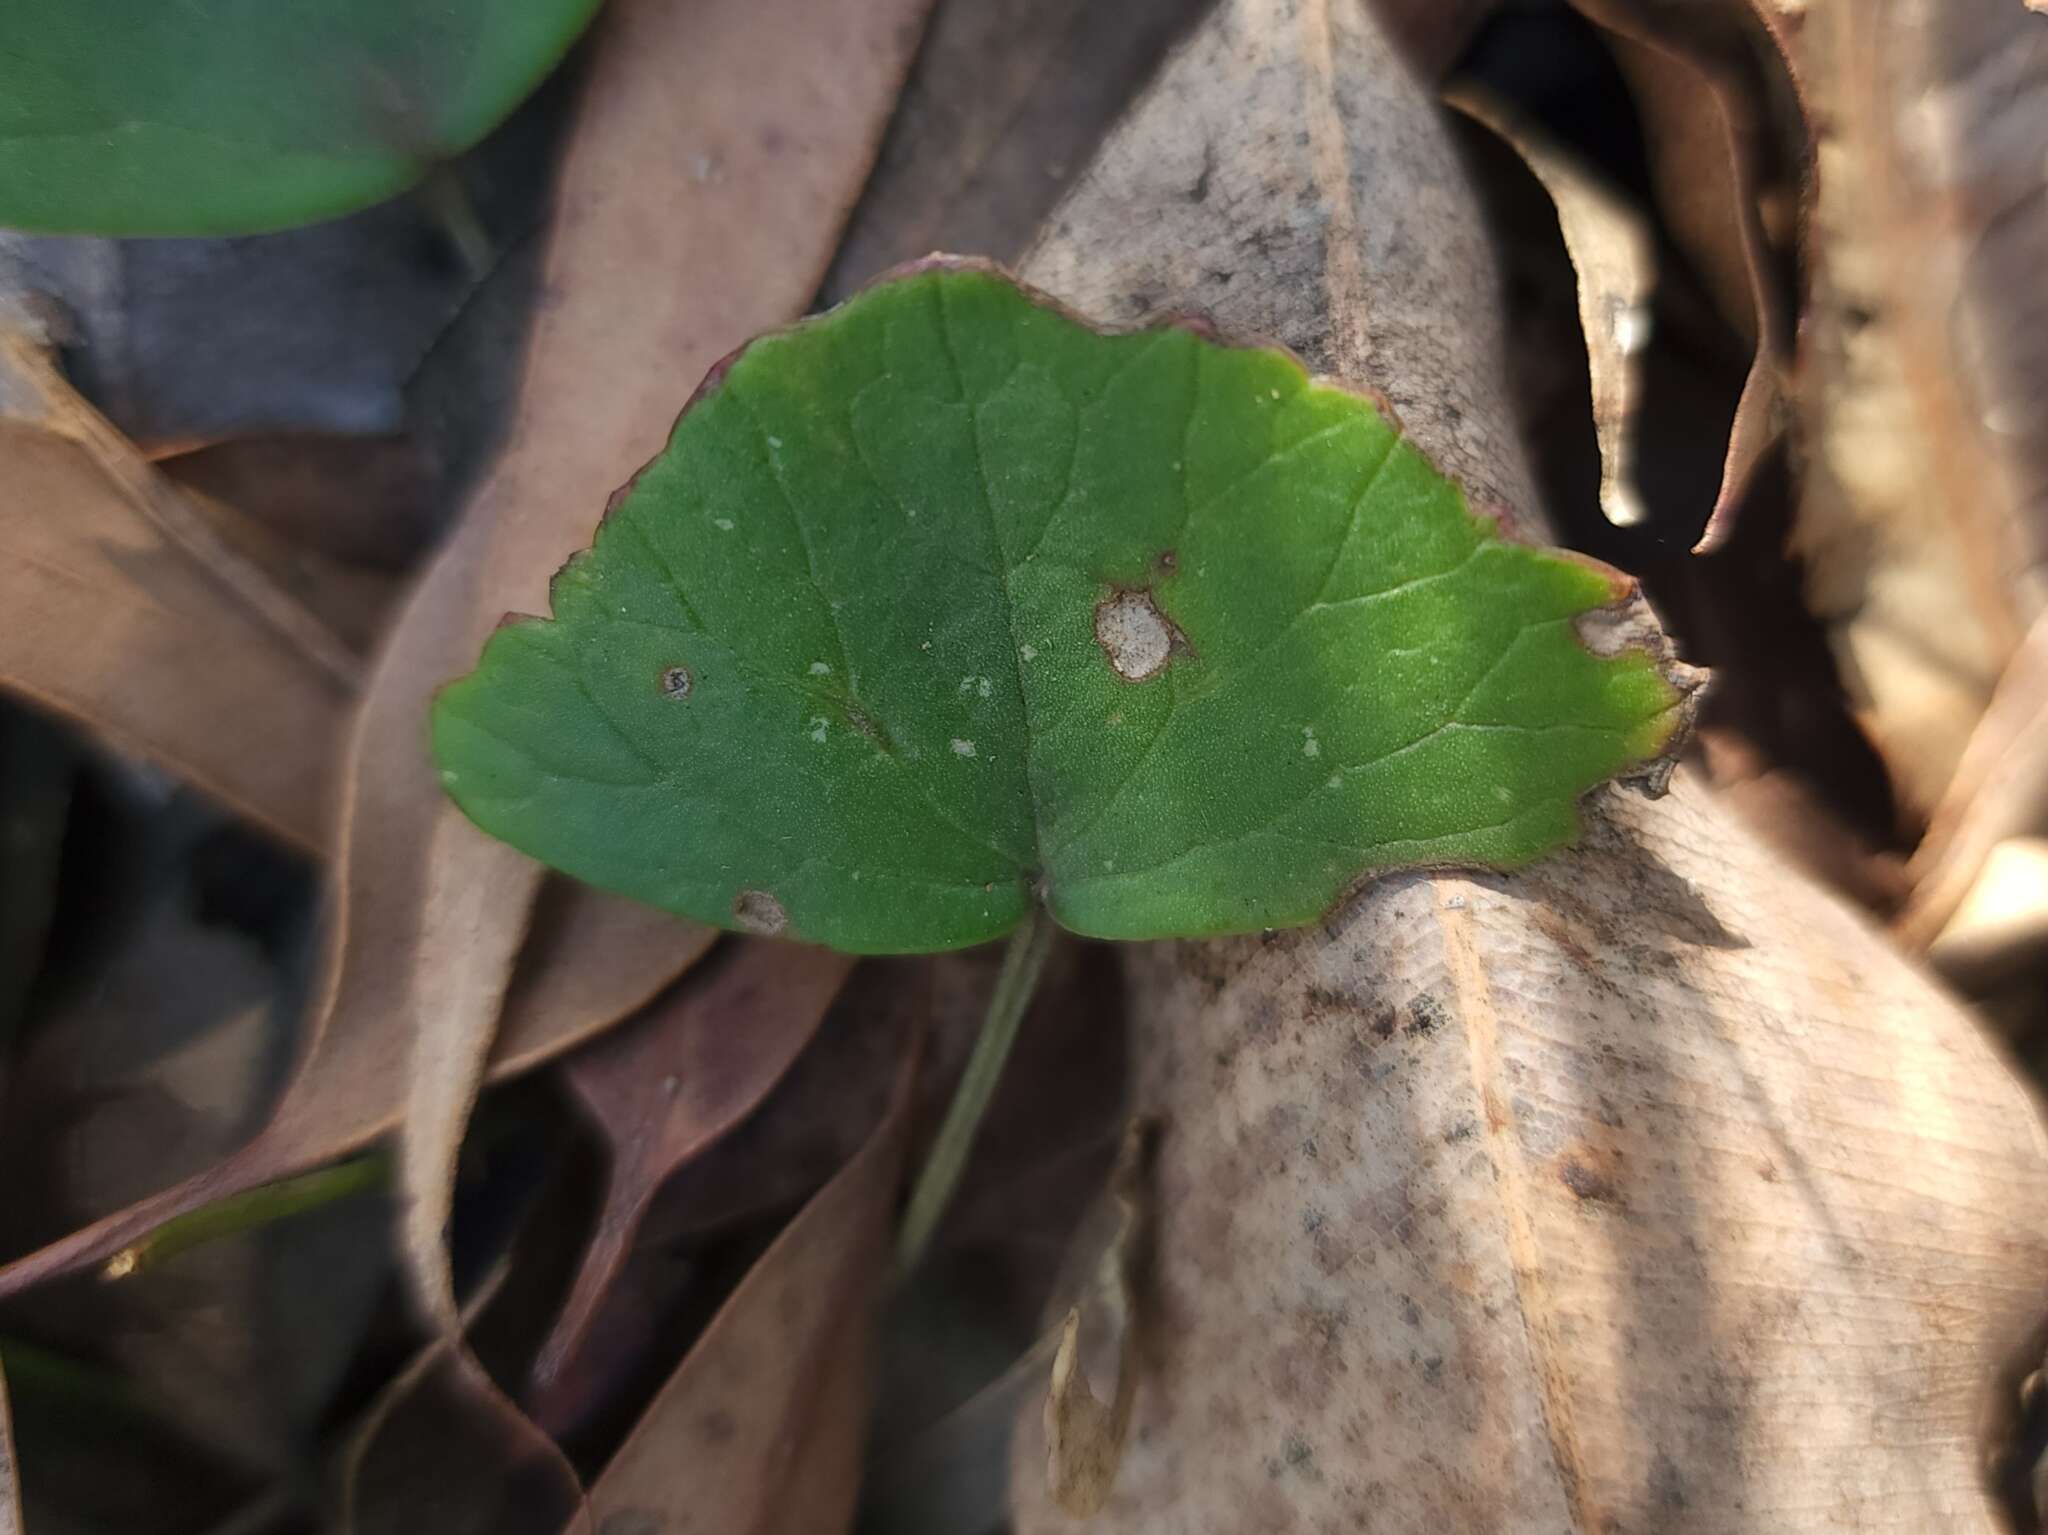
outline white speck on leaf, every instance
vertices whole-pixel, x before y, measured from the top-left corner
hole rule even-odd
[[[725,518],[718,518],[713,520],[715,527],[724,532],[729,532],[733,530],[735,525],[731,519]]]
[[[955,738],[950,741],[951,750],[958,756],[970,758],[976,756],[976,749],[973,741]]]
[[[744,931],[763,936],[776,936],[785,931],[788,925],[787,913],[777,898],[767,890],[743,889],[735,897],[733,907],[734,921]]]
[[[1094,636],[1117,673],[1128,681],[1142,682],[1162,672],[1172,655],[1175,633],[1146,591],[1129,590],[1117,592],[1096,606]]]
[[[1028,663],[1036,659],[1038,652],[1035,646],[1027,643],[1020,647],[1019,654],[1021,660]]]
[[[827,740],[828,721],[825,717],[815,716],[810,720],[811,728],[809,738],[814,742],[822,744]]]
[[[820,660],[811,662],[808,669],[812,676],[829,676],[832,669],[828,663]]]
[[[773,449],[780,449],[783,445],[782,439],[769,434],[766,439],[769,446]]]
[[[1315,735],[1313,726],[1306,726],[1302,727],[1303,739],[1302,754],[1309,758],[1317,758],[1320,754],[1320,744]]]

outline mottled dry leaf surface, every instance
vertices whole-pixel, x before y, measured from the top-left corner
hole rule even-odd
[[[748,1535],[771,1531],[837,1531],[851,1519],[859,1483],[872,1358],[874,1312],[889,1261],[891,1230],[910,1127],[911,1094],[919,1051],[906,1054],[888,1110],[861,1149],[801,1210],[744,1280],[660,1392],[590,1492],[599,1530],[654,1535]]]
[[[1514,878],[1404,877],[1375,888],[1316,926],[1264,940],[1149,946],[1132,967],[1140,1108],[1161,1116],[1158,1246],[1136,1423],[1116,1490],[1095,1528],[1578,1530],[1996,1529],[1980,1472],[1979,1428],[2040,1309],[2048,1247],[2048,1153],[2036,1107],[1967,1017],[1839,903],[1790,874],[1687,775],[1664,801],[1598,796],[1581,846]],[[1407,429],[1453,472],[1527,507],[1526,480],[1498,390],[1498,310],[1490,258],[1435,111],[1361,9],[1314,0],[1236,0],[1218,11],[1109,142],[1024,268],[1029,278],[1091,303],[1168,292],[1236,328],[1280,335],[1330,371],[1390,381]],[[1042,1439],[1027,1411],[1013,1461],[1020,1531],[1072,1528],[1046,1504]],[[1304,219],[1294,189],[1315,185],[1321,216]]]

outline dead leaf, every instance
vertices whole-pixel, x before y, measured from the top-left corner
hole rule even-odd
[[[1108,1410],[1127,1421],[1139,1370],[1137,1308],[1153,1215],[1148,1177],[1158,1127],[1144,1121],[1124,1126],[1106,1186],[1099,1186],[1071,1235],[1045,1311],[1050,1321],[1022,1354],[996,1377],[941,1417],[874,1448],[862,1489],[862,1525],[909,1535],[981,1535],[1005,1524],[1011,1425],[1029,1403],[1041,1399],[1050,1435],[1052,1401],[1087,1391],[1087,1380],[1069,1366],[1064,1385],[1047,1386],[1073,1322],[1093,1349],[1108,1353],[1118,1373],[1117,1406]],[[1076,1468],[1070,1457],[1053,1448],[1047,1458],[1054,1497]],[[1107,1446],[1103,1435],[1089,1441],[1097,1452]],[[1120,1448],[1106,1458],[1109,1477]],[[1066,1428],[1066,1444],[1074,1447],[1074,1430]],[[1097,1478],[1106,1497],[1109,1481]]]
[[[398,573],[355,564],[281,537],[253,516],[201,489],[184,487],[183,498],[224,544],[320,621],[355,654],[366,656],[373,651],[402,584]],[[316,759],[304,746],[309,772],[331,763],[331,756]]]
[[[830,1535],[847,1528],[854,1511],[864,1441],[874,1312],[890,1260],[890,1237],[908,1140],[912,1092],[920,1051],[906,1051],[888,1110],[864,1146],[802,1210],[756,1264],[655,1399],[590,1492],[591,1509],[601,1530],[733,1535],[785,1530]]]
[[[414,436],[399,434],[356,436],[283,433],[227,439],[156,459],[157,469],[184,487],[231,506],[279,540],[296,549],[312,551],[346,565],[395,575],[411,568],[438,532],[439,476],[427,450]]]
[[[117,747],[158,762],[224,799],[286,839],[309,850],[324,845],[334,763],[359,662],[332,631],[227,544],[153,468],[66,384],[43,353],[17,332],[0,336],[0,454],[9,468],[0,514],[8,547],[0,599],[11,617],[0,633],[0,682],[99,731]]]
[[[611,1161],[604,1203],[569,1298],[533,1369],[542,1390],[572,1360],[630,1250],[648,1206],[665,1181],[756,1110],[811,1040],[853,969],[854,959],[821,949],[742,938],[709,971],[700,971],[640,1017],[566,1059],[560,1074],[611,1148]]]
[[[543,281],[557,299],[535,322],[511,442],[401,620],[362,718],[350,802],[346,880],[351,910],[395,901],[402,926],[415,930],[434,891],[465,892],[464,942],[451,949],[414,930],[372,953],[414,952],[412,976],[355,979],[344,955],[335,1013],[370,1001],[410,1023],[417,1064],[399,1168],[408,1203],[404,1249],[416,1299],[439,1327],[456,1323],[440,1240],[460,1130],[498,1020],[498,1003],[540,872],[479,836],[435,830],[460,823],[425,757],[420,723],[431,689],[465,669],[504,611],[543,611],[547,578],[586,538],[609,493],[658,449],[684,394],[715,360],[753,333],[798,314],[817,286],[886,122],[930,0],[899,0],[855,12],[822,0],[711,0],[683,8],[647,0],[608,8],[593,33],[592,73],[566,157]],[[688,60],[694,89],[675,89],[677,61]]]
[[[874,168],[823,284],[823,299],[836,303],[889,268],[939,249],[971,251],[1009,261],[1025,244],[1115,117],[1172,44],[1197,19],[1207,0],[1147,0],[1110,6],[1072,0],[956,0],[936,6]]]
[[[397,1535],[417,1529],[425,1509],[433,1509],[438,1535],[474,1530],[479,1535],[512,1535],[515,1531],[554,1532],[581,1507],[582,1490],[573,1471],[553,1447],[538,1441],[503,1401],[457,1344],[503,1289],[510,1268],[502,1261],[461,1305],[462,1332],[436,1335],[382,1388],[344,1436],[334,1464],[338,1535]]]
[[[1,1267],[0,1299],[58,1276],[101,1265],[167,1220],[215,1201],[326,1163],[359,1149],[396,1128],[407,1073],[400,1032],[389,1020],[379,1028],[321,1032],[312,1039],[267,1126],[227,1159]],[[490,1082],[521,1074],[635,1011],[677,969],[689,967],[717,935],[648,909],[557,880],[544,885],[531,944],[516,966],[503,1026],[486,1074]]]
[[[1945,976],[1975,992],[2037,967],[2048,950],[2048,837],[2007,838],[1991,847],[1977,878],[1959,908],[1929,946],[1928,960]]]
[[[1896,928],[1901,940],[1924,950],[1965,904],[1995,849],[2008,841],[2048,833],[2048,616],[2037,620],[2011,657],[1962,752],[1909,869],[1915,888]]]
[[[1755,470],[1783,434],[1789,421],[1786,377],[1791,367],[1792,299],[1764,206],[1776,185],[1769,93],[1737,5],[1685,4],[1675,0],[1572,0],[1575,9],[1607,32],[1642,119],[1659,207],[1677,242],[1702,273],[1722,315],[1754,346],[1754,356],[1729,425],[1722,477],[1699,548],[1705,552],[1723,542]]]
[[[20,1493],[14,1447],[11,1414],[4,1372],[0,1372],[0,1535],[23,1535]]]
[[[1262,940],[1145,946],[1129,960],[1142,1110],[1159,1114],[1156,1337],[1104,1532],[1220,1528],[1823,1530],[1846,1519],[1961,1532],[1996,1528],[1979,1472],[1979,1412],[2038,1322],[2048,1240],[2048,1164],[2038,1110],[1972,1021],[1840,903],[1805,884],[1682,772],[1665,800],[1596,796],[1579,847],[1511,877],[1416,876],[1380,883],[1318,925]],[[1401,417],[1423,448],[1485,497],[1531,506],[1501,382],[1493,257],[1430,96],[1394,60],[1365,8],[1313,0],[1229,0],[1108,142],[1026,266],[1032,279],[1098,311],[1112,295],[1157,291],[1242,331],[1306,340],[1312,364],[1336,376],[1402,382]],[[1039,1488],[1042,1431],[1026,1420],[1014,1459],[1019,1535],[1071,1528]],[[1178,195],[1187,165],[1207,158],[1218,194],[1197,205]],[[1271,282],[1220,284],[1254,258]],[[1300,189],[1311,185],[1322,215],[1303,218]]]
[[[349,835],[336,872],[344,887],[337,953],[305,1058],[271,1125],[229,1162],[0,1270],[0,1295],[111,1256],[172,1214],[346,1153],[387,1131],[411,1081],[404,1052],[417,1008],[403,956],[417,953],[432,827],[444,812],[419,729],[428,692],[463,666],[498,611],[539,604],[548,572],[586,537],[608,489],[660,443],[675,401],[638,388],[645,376],[693,376],[725,347],[800,307],[827,255],[836,221],[856,185],[911,40],[900,27],[878,36],[842,16],[817,26],[769,9],[700,5],[678,15],[663,7],[612,7],[592,67],[602,69],[566,173],[560,203],[581,215],[553,258],[555,283],[584,294],[550,309],[534,335],[516,443],[411,602],[372,683],[357,730]],[[467,1019],[471,1040],[499,1024],[491,1075],[523,1068],[628,1014],[702,953],[713,934],[620,899],[565,884],[539,906],[534,942],[549,962],[518,964],[502,1018]],[[743,130],[782,96],[760,85],[764,70],[822,71],[832,82],[816,110],[832,102],[849,127],[794,139]],[[648,240],[638,218],[652,187],[617,144],[654,159],[677,182],[673,231],[688,253]],[[703,62],[721,90],[678,98],[658,63],[669,46]],[[774,175],[699,176],[724,147],[764,157]],[[522,907],[529,871],[492,889],[500,914]],[[593,203],[617,207],[633,232],[622,253]],[[713,239],[759,240],[768,256],[741,260]],[[612,408],[592,376],[634,395],[634,409]],[[702,140],[702,156],[678,162],[667,146]],[[644,284],[624,279],[618,260],[647,262]],[[725,237],[708,211],[714,205],[733,209]],[[801,52],[781,46],[784,25],[807,40]],[[535,400],[565,415],[551,434]],[[619,362],[642,351],[648,362],[636,372]],[[683,283],[674,274],[702,265],[704,277]],[[701,362],[679,363],[686,342]],[[580,495],[574,459],[587,466]]]
[[[1655,239],[1647,219],[1627,199],[1511,103],[1473,82],[1454,82],[1443,92],[1445,100],[1510,144],[1551,197],[1577,279],[1578,303],[1592,386],[1592,414],[1601,460],[1600,506],[1609,523],[1621,528],[1643,522],[1645,513],[1633,462],[1643,391],[1641,356],[1648,343],[1658,272]]]
[[[1795,543],[1807,566],[1809,605],[1827,623],[1846,686],[1906,805],[1918,817],[1936,810],[2012,652],[2043,609],[2048,520],[2048,308],[2038,276],[2047,215],[2038,190],[2048,148],[2048,62],[2036,20],[2008,0],[1960,0],[1931,10],[1891,2],[1757,0],[1790,64],[1817,146],[1807,233],[1810,297],[1800,336],[1800,420],[1807,461]]]
[[[1050,1389],[1043,1410],[1049,1489],[1053,1500],[1068,1514],[1085,1519],[1099,1512],[1111,1496],[1136,1400],[1139,1372],[1138,1270],[1142,1230],[1151,1217],[1143,1185],[1152,1127],[1140,1122],[1127,1131],[1107,1193],[1115,1221],[1083,1293],[1062,1319],[1051,1365]],[[1108,1405],[1095,1398],[1082,1365],[1083,1319],[1107,1336],[1107,1345],[1116,1362],[1116,1388]]]

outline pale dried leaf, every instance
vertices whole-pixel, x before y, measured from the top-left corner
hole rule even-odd
[[[2039,1320],[2039,1275],[2048,1259],[2048,1158],[2037,1110],[1974,1024],[1842,905],[1805,884],[1684,775],[1664,800],[1599,796],[1579,848],[1509,878],[1414,877],[1381,884],[1316,926],[1262,941],[1156,946],[1133,954],[1140,1108],[1161,1115],[1154,1338],[1123,1467],[1100,1529],[1706,1529],[1774,1535],[1838,1527],[1992,1531],[1978,1452],[1981,1407]],[[1173,63],[1064,206],[1028,270],[1083,303],[1141,290],[1206,309],[1232,328],[1322,338],[1312,355],[1332,372],[1403,388],[1402,419],[1436,460],[1485,488],[1527,486],[1503,399],[1492,257],[1433,106],[1358,8],[1312,0],[1231,0]],[[1022,1535],[1071,1528],[1030,1473],[1044,1446],[1028,1419],[1013,1464]],[[1227,197],[1189,204],[1184,170],[1207,157]],[[1357,234],[1344,208],[1374,209],[1369,259],[1338,255]],[[1221,285],[1255,253],[1275,283]],[[1304,219],[1297,189],[1314,184],[1325,214]]]
[[[862,1149],[801,1211],[753,1268],[657,1396],[590,1492],[592,1509],[601,1530],[741,1535],[783,1530],[832,1535],[849,1525],[859,1484],[875,1308],[889,1263],[891,1230],[908,1137],[911,1092],[919,1051],[907,1051],[889,1109]]]
[[[1814,193],[1807,226],[1812,291],[1801,334],[1801,422],[1809,457],[1794,541],[1807,566],[1809,605],[1827,622],[1847,689],[1909,812],[1935,810],[2010,655],[2043,608],[2048,512],[2048,303],[2038,278],[2048,207],[2039,196],[2048,138],[2048,59],[2037,21],[2009,0],[1812,0],[1798,7],[1759,2],[1790,62],[1816,140]]]
[[[10,618],[0,629],[0,683],[81,721],[120,748],[162,763],[299,846],[315,850],[326,842],[330,795],[358,662],[319,620],[226,544],[173,487],[68,386],[43,353],[18,333],[0,334],[0,455],[8,469],[0,500],[0,532],[7,544],[0,598]]]
[[[541,611],[550,574],[584,542],[609,493],[657,450],[688,386],[747,336],[798,313],[814,291],[874,153],[929,0],[900,0],[856,10],[818,0],[710,0],[684,7],[642,0],[608,7],[595,29],[589,81],[564,164],[543,280],[557,300],[539,316],[525,359],[513,438],[398,625],[358,730],[344,869],[350,910],[395,908],[403,931],[373,952],[416,952],[410,976],[366,978],[345,953],[333,1008],[339,1016],[371,998],[410,1022],[417,1059],[432,1059],[443,1074],[416,1086],[400,1176],[411,1202],[405,1250],[416,1299],[443,1328],[455,1321],[439,1240],[462,1124],[540,871],[482,840],[435,831],[454,816],[422,751],[422,719],[432,689],[466,668],[506,610]],[[470,941],[450,952],[430,945],[422,927],[431,891],[468,889]],[[685,60],[693,88],[675,88]]]
[[[1680,0],[1571,0],[1575,8],[1609,34],[1644,127],[1659,207],[1674,236],[1703,274],[1720,311],[1756,349],[1730,424],[1721,480],[1699,548],[1704,551],[1722,544],[1755,470],[1789,424],[1786,376],[1791,364],[1791,304],[1765,215],[1769,153],[1769,106],[1754,51],[1746,43],[1737,6],[1687,5]]]
[[[2036,968],[2048,950],[2048,837],[2012,837],[1993,845],[1957,911],[1928,947],[1928,959],[1944,976],[1975,990]]]
[[[1994,848],[2008,840],[2048,833],[2048,618],[2037,619],[2008,662],[1963,751],[1909,869],[1915,889],[1898,923],[1899,936],[1914,948],[1925,948],[1952,919],[1977,882]]]
[[[1658,272],[1655,238],[1647,220],[1621,193],[1511,103],[1473,82],[1454,82],[1443,92],[1447,102],[1509,143],[1550,196],[1577,279],[1578,306],[1592,388],[1592,415],[1601,461],[1600,507],[1614,526],[1634,526],[1646,515],[1634,470],[1637,418],[1643,397],[1642,355],[1649,342]]]
[[[1061,1321],[1052,1362],[1049,1392],[1043,1409],[1049,1490],[1055,1502],[1067,1513],[1084,1519],[1102,1510],[1113,1490],[1136,1400],[1139,1375],[1138,1267],[1141,1235],[1148,1217],[1142,1180],[1151,1128],[1138,1123],[1126,1133],[1107,1195],[1115,1216],[1111,1235],[1097,1258],[1089,1286]],[[1116,1385],[1110,1403],[1095,1397],[1081,1359],[1084,1318],[1100,1336],[1094,1352],[1109,1352],[1115,1359]]]
[[[415,1293],[432,1324],[446,1333],[459,1332],[460,1318],[445,1228],[453,1207],[459,1151],[471,1112],[482,1087],[485,1064],[526,925],[526,905],[506,909],[507,892],[530,901],[538,892],[530,863],[512,847],[494,841],[456,815],[442,814],[434,828],[413,990],[417,1011],[398,1146],[398,1170],[404,1201],[400,1241]]]

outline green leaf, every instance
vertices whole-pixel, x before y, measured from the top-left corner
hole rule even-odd
[[[597,0],[68,0],[8,0],[0,9],[0,226],[37,231],[131,236],[250,233],[338,215],[398,193],[487,133],[545,76],[594,14]]]
[[[593,544],[556,577],[552,621],[516,621],[491,638],[477,671],[440,694],[432,731],[447,790],[480,826],[574,876],[703,921],[865,952],[936,950],[1000,937],[1040,898],[1064,927],[1109,939],[1238,932],[1312,921],[1363,875],[1412,866],[1518,866],[1569,840],[1582,791],[1664,753],[1680,729],[1681,697],[1647,651],[1589,652],[1573,621],[1632,590],[1607,567],[1507,542],[1365,397],[1311,379],[1287,352],[1222,345],[1185,326],[1103,335],[982,266],[942,261],[884,282],[823,317],[756,340],[704,383],[661,454],[616,498]]]

